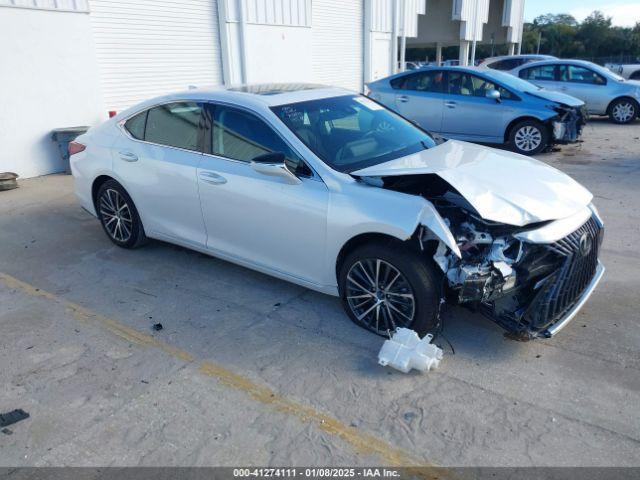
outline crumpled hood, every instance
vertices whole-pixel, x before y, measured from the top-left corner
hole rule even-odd
[[[559,92],[548,90],[543,89],[532,92],[527,92],[529,95],[554,102],[569,106],[570,107],[581,107],[585,105],[585,102],[569,95]]]
[[[377,177],[428,174],[437,174],[463,195],[484,219],[511,225],[521,226],[536,222],[566,218],[588,205],[593,197],[591,193],[567,175],[537,160],[513,153],[459,141],[451,140],[433,148],[353,172],[352,175],[363,177]]]

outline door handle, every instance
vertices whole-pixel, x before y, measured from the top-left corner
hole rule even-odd
[[[224,184],[228,181],[222,176],[213,172],[204,171],[199,173],[199,177],[201,181],[211,184],[216,185]]]
[[[446,101],[445,104],[448,108],[455,108],[457,104],[457,102],[453,101]]]
[[[138,156],[135,154],[131,152],[127,151],[120,151],[119,154],[120,158],[125,161],[130,162],[134,162],[138,160]]]
[[[405,95],[399,95],[397,98],[398,101],[404,103],[408,102],[409,101],[409,97]]]

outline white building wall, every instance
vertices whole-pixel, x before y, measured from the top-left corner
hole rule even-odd
[[[358,91],[363,89],[363,62],[364,4],[363,0],[313,0],[312,27],[312,39],[313,81],[319,83],[338,86]]]
[[[220,37],[222,42],[224,83],[229,85],[249,83],[312,81],[312,0],[220,0],[219,6],[220,28]]]
[[[507,42],[512,43],[520,43],[522,39],[524,18],[524,0],[504,0],[502,25],[507,27]]]
[[[92,40],[90,21],[86,4],[81,1],[71,2],[58,1],[59,9],[54,2],[28,2],[30,9],[13,6],[27,3],[2,0],[0,4],[0,120],[0,172],[13,171],[24,177],[31,177],[65,170],[56,144],[51,140],[51,131],[56,128],[92,125],[107,117],[99,87],[98,72]]]
[[[144,99],[174,91],[185,89],[190,85],[212,85],[222,83],[222,73],[217,0],[129,0],[125,1],[107,0],[90,0],[91,16],[102,88],[107,109],[119,111]]]

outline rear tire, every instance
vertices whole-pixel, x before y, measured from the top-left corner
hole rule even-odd
[[[99,187],[96,197],[96,212],[106,234],[113,243],[120,247],[130,249],[137,248],[148,241],[141,221],[134,203],[124,188],[114,180],[108,180]]]
[[[620,124],[627,124],[633,122],[638,116],[640,108],[637,102],[630,98],[622,98],[614,100],[610,105],[607,112],[610,119],[613,123]]]
[[[343,307],[352,321],[359,326],[379,335],[386,336],[398,327],[412,328],[422,337],[437,328],[442,274],[418,253],[397,240],[364,244],[348,254],[341,266],[339,274],[339,286]],[[376,283],[376,270],[378,274]]]
[[[526,119],[515,124],[511,129],[509,133],[509,145],[514,152],[524,155],[531,156],[539,153],[547,147],[549,143],[549,132],[546,126],[536,120],[530,119]]]

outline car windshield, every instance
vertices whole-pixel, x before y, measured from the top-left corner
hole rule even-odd
[[[417,152],[435,146],[435,141],[431,136],[408,121],[368,98],[360,95],[346,95],[278,106],[271,109],[301,141],[322,160],[336,170],[347,173]]]
[[[624,77],[621,76],[615,73],[608,69],[601,66],[600,65],[589,62],[589,67],[598,73],[606,77],[607,77],[620,81],[625,81]]]
[[[489,76],[494,79],[498,81],[507,87],[524,92],[535,92],[542,89],[541,88],[525,80],[519,78],[508,73],[497,71],[492,71]]]

